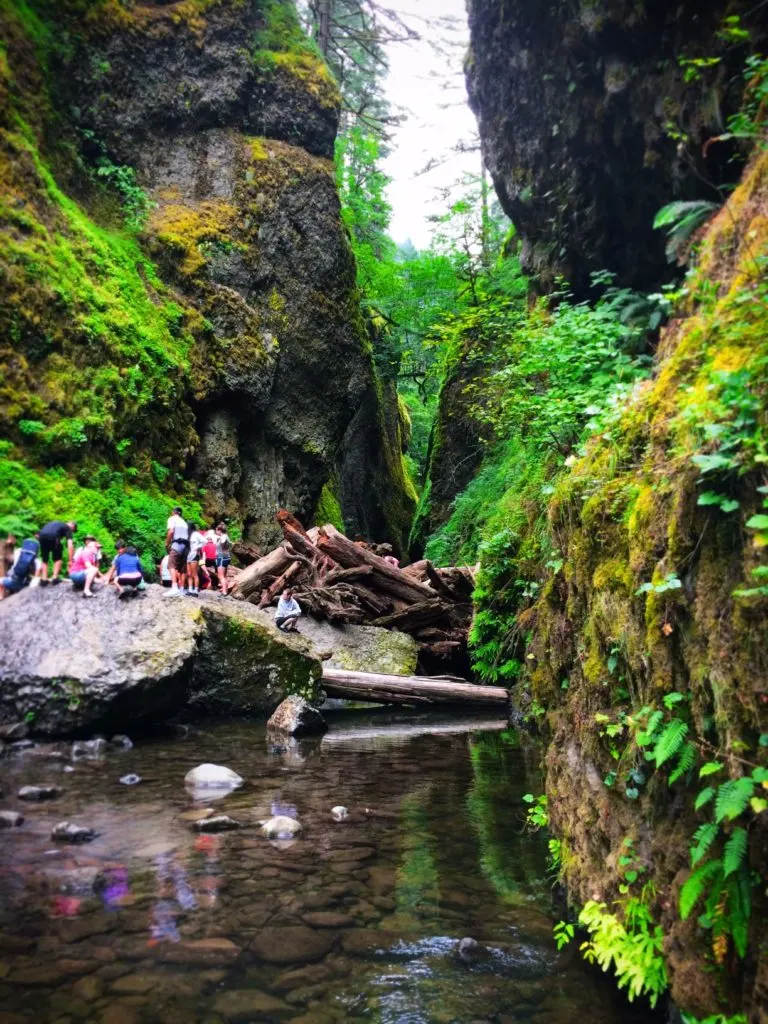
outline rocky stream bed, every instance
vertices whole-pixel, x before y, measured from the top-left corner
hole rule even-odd
[[[551,936],[553,911],[545,841],[524,829],[522,794],[540,785],[530,756],[503,722],[410,714],[343,711],[330,714],[330,731],[321,739],[275,741],[261,725],[238,722],[138,741],[130,749],[111,744],[96,751],[66,743],[10,746],[0,764],[0,807],[23,814],[23,824],[4,830],[0,847],[0,1020],[5,1024],[90,1021],[100,1024],[219,1022],[259,1020],[330,1024],[342,1021],[421,1022],[571,1022],[587,1017],[596,1024],[648,1022],[647,1006],[630,1007],[602,975],[568,952],[557,954]],[[187,771],[206,761],[229,766],[246,781],[226,796],[188,792],[183,782]],[[294,839],[267,840],[258,823],[276,813],[295,816],[302,828]],[[69,844],[51,840],[51,829],[64,820],[99,833],[89,843]],[[198,832],[194,822],[212,812],[232,817],[241,827],[221,834]],[[24,785],[59,787],[45,800],[20,800],[17,795]],[[329,811],[341,803],[350,812],[338,822]]]

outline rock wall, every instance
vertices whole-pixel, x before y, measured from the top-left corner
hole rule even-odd
[[[4,212],[11,242],[0,255],[6,268],[3,323],[16,341],[0,413],[3,434],[38,463],[70,463],[74,472],[101,462],[155,486],[192,479],[205,488],[205,515],[241,524],[245,538],[268,546],[278,538],[273,513],[285,505],[309,523],[326,482],[342,476],[350,446],[382,464],[356,497],[363,529],[402,548],[413,503],[401,465],[398,439],[387,427],[386,396],[378,383],[355,295],[355,266],[340,218],[332,161],[340,98],[328,71],[303,37],[290,0],[192,0],[130,7],[108,0],[87,7],[71,2],[53,8],[39,0],[21,13],[0,7],[9,38],[3,173],[15,199]],[[120,228],[114,195],[149,209],[138,246]],[[51,266],[62,235],[76,265],[76,280]],[[61,382],[76,375],[86,386],[72,391]],[[95,399],[86,383],[98,377]]]
[[[468,4],[471,40],[466,72],[470,101],[478,119],[484,157],[504,209],[522,235],[524,269],[538,278],[546,291],[561,274],[581,296],[588,291],[592,271],[607,270],[617,273],[620,284],[644,288],[656,287],[664,273],[663,238],[651,228],[657,209],[674,199],[719,198],[712,184],[737,180],[741,164],[728,163],[734,152],[724,143],[701,149],[704,141],[723,132],[727,116],[739,104],[745,48],[726,45],[717,34],[725,15],[743,14],[758,50],[768,27],[765,11],[748,3],[647,0],[579,0],[573,3],[551,0],[534,4],[521,0],[471,0]],[[722,57],[695,85],[684,84],[678,57]]]

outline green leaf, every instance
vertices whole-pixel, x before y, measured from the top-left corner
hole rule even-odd
[[[700,826],[693,835],[693,844],[690,849],[691,864],[694,868],[699,862],[708,852],[720,831],[719,826],[714,823],[710,822]]]
[[[748,842],[748,833],[745,828],[741,827],[735,829],[728,839],[724,847],[723,862],[723,873],[726,878],[730,875],[739,870],[746,859]]]
[[[672,719],[665,727],[656,743],[654,750],[654,757],[657,767],[661,767],[665,762],[678,753],[682,746],[689,729],[688,724],[679,719]]]
[[[713,799],[715,792],[714,787],[705,787],[698,795],[694,804],[694,809],[698,811]]]
[[[736,510],[740,507],[740,501],[733,499],[728,499],[720,503],[721,510],[725,513],[729,513]]]
[[[697,753],[697,748],[693,743],[689,742],[684,745],[679,755],[677,763],[674,770],[670,776],[670,784],[675,782],[692,770],[695,764]]]
[[[745,811],[754,792],[754,782],[749,778],[744,777],[734,780],[730,780],[719,787],[715,805],[715,821],[720,822],[724,820],[733,820]]]
[[[745,524],[747,528],[759,530],[768,530],[768,515],[762,514],[758,514],[752,516]]]
[[[700,495],[697,501],[697,506],[709,506],[720,505],[724,497],[724,496],[718,493],[710,491],[706,491]]]
[[[699,771],[699,777],[702,778],[713,774],[721,770],[723,766],[720,762],[712,761],[704,764]]]
[[[718,877],[722,880],[722,865],[720,860],[712,860],[693,871],[681,888],[679,901],[680,915],[683,920],[687,919],[707,887],[708,883],[712,883]]]

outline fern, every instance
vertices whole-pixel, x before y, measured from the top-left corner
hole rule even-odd
[[[717,204],[707,201],[677,201],[666,205],[659,210],[654,220],[653,228],[658,229],[663,228],[667,230],[667,236],[666,255],[669,262],[674,262],[680,257],[681,251],[697,228],[717,209]]]
[[[694,870],[681,888],[679,902],[681,919],[686,920],[703,894],[708,884],[722,881],[723,873],[722,863],[718,858],[707,862]]]
[[[697,796],[694,806],[695,810],[699,810],[709,802],[711,801],[715,794],[715,791],[713,787],[706,787]]]
[[[719,826],[713,823],[707,823],[701,825],[694,834],[693,839],[693,844],[690,849],[691,864],[693,868],[708,852],[719,832]]]
[[[721,785],[718,790],[715,805],[715,819],[718,823],[724,820],[732,821],[745,811],[754,792],[754,782],[749,778],[744,777],[732,780]]]
[[[735,829],[725,844],[723,858],[723,871],[726,878],[738,871],[746,859],[748,839],[748,834],[745,828],[740,827]]]
[[[656,731],[663,718],[663,712],[660,710],[655,710],[650,714],[645,729],[637,731],[636,741],[638,746],[642,747],[646,746],[651,742]]]
[[[683,747],[678,758],[677,764],[670,776],[670,783],[674,783],[689,772],[694,766],[696,760],[697,750],[696,746],[692,742],[687,742]]]
[[[654,746],[653,755],[658,768],[681,750],[689,729],[688,724],[680,719],[673,718],[664,728]]]

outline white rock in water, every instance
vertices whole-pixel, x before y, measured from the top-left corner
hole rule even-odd
[[[302,828],[301,824],[295,819],[280,815],[272,818],[262,824],[261,831],[269,838],[288,838],[297,834]]]
[[[349,813],[348,809],[340,804],[331,809],[331,816],[336,821],[343,821],[348,817]]]
[[[243,778],[227,767],[213,764],[205,763],[189,771],[185,777],[185,785],[199,789],[232,789],[240,787],[244,782]]]

